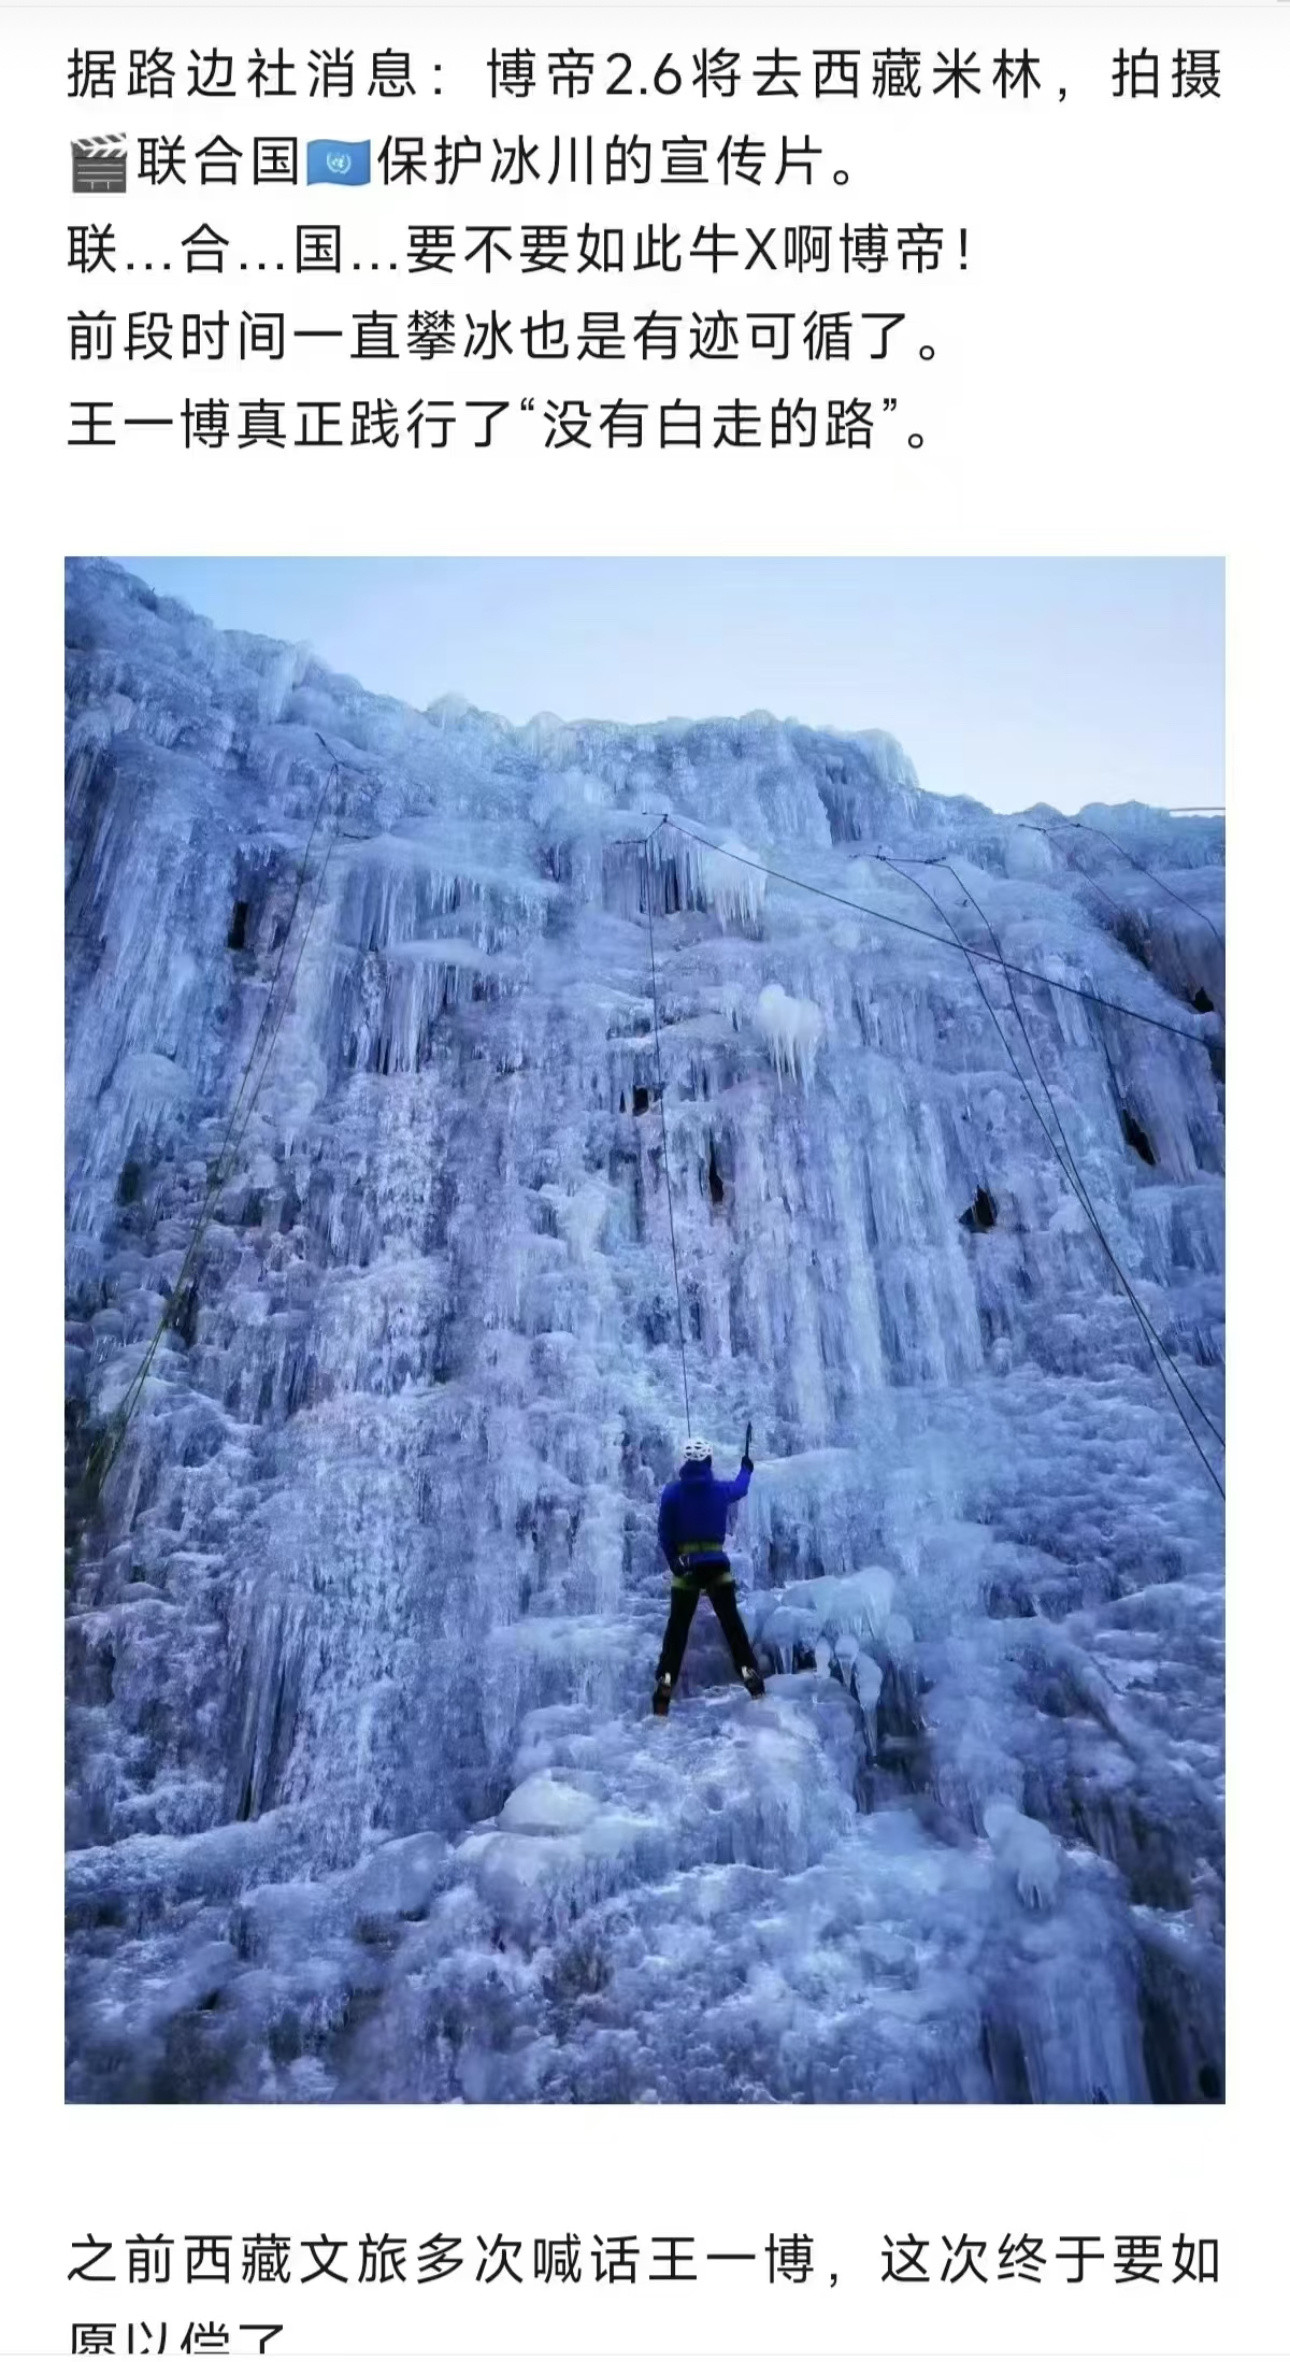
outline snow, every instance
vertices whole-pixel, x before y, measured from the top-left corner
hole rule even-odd
[[[1136,1322],[1025,1096],[961,950],[769,882],[736,853],[937,934],[930,904],[878,851],[925,879],[971,945],[988,941],[947,860],[1017,962],[1179,1026],[1163,1033],[1014,977],[1033,1048],[1116,1255],[1209,1416],[1222,1427],[1222,1045],[1220,954],[1211,930],[1095,837],[1057,836],[923,790],[895,742],[771,719],[506,724],[447,696],[420,715],[276,644],[214,629],[105,564],[69,567],[67,1358],[71,1465],[130,1382],[177,1280],[266,1003],[301,858],[335,747],[345,762],[341,823],[265,1082],[204,1240],[190,1316],[168,1327],[101,1507],[81,1536],[69,1603],[69,2096],[89,2101],[1187,2101],[1222,2055],[1222,1506],[1159,1383]],[[732,1562],[769,1693],[746,1698],[703,1604],[670,1718],[647,1711],[667,1592],[653,1522],[684,1431],[654,1044],[650,912],[692,1419],[732,1473],[749,1418],[757,1472],[731,1524]],[[1222,929],[1222,826],[1127,807],[1089,814]],[[982,981],[1023,1067],[1028,1057],[1000,977]],[[993,1230],[960,1225],[979,1187],[997,1204]],[[1153,1143],[1150,1168],[1125,1143],[1126,1106]],[[235,902],[249,906],[245,949],[227,945]]]
[[[503,1806],[499,1818],[500,1828],[524,1834],[560,1834],[582,1830],[596,1813],[593,1799],[542,1774],[536,1774],[511,1793]]]

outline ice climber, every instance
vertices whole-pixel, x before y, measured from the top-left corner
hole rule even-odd
[[[738,1477],[722,1481],[713,1475],[711,1444],[695,1437],[685,1443],[679,1476],[663,1488],[658,1524],[659,1543],[672,1572],[671,1605],[653,1692],[653,1713],[667,1715],[700,1592],[706,1590],[728,1644],[739,1676],[752,1696],[762,1696],[765,1687],[736,1602],[734,1577],[724,1547],[728,1509],[746,1495],[753,1468],[748,1437]]]

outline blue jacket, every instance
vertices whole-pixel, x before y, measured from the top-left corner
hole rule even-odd
[[[684,1563],[690,1568],[723,1554],[728,1509],[746,1495],[752,1470],[744,1465],[733,1480],[716,1479],[710,1462],[684,1464],[680,1475],[663,1489],[658,1522],[658,1540],[669,1565],[675,1561],[684,1544],[710,1544],[707,1552],[686,1551]]]

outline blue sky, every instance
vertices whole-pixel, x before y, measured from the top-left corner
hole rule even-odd
[[[1091,801],[1210,805],[1223,802],[1223,569],[1215,559],[579,559],[133,558],[120,562],[221,625],[309,643],[326,664],[421,707],[448,691],[518,722],[539,711],[630,721],[737,714],[757,708],[840,730],[880,727],[900,738],[928,789],[972,795],[1002,811],[1044,800],[1069,811]]]

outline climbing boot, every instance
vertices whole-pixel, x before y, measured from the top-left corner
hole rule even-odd
[[[656,1682],[652,1702],[653,1712],[656,1716],[665,1717],[669,1709],[672,1692],[672,1677],[667,1674],[660,1674]]]
[[[765,1683],[758,1669],[754,1666],[741,1667],[741,1678],[748,1694],[754,1698],[764,1696],[765,1692]]]

